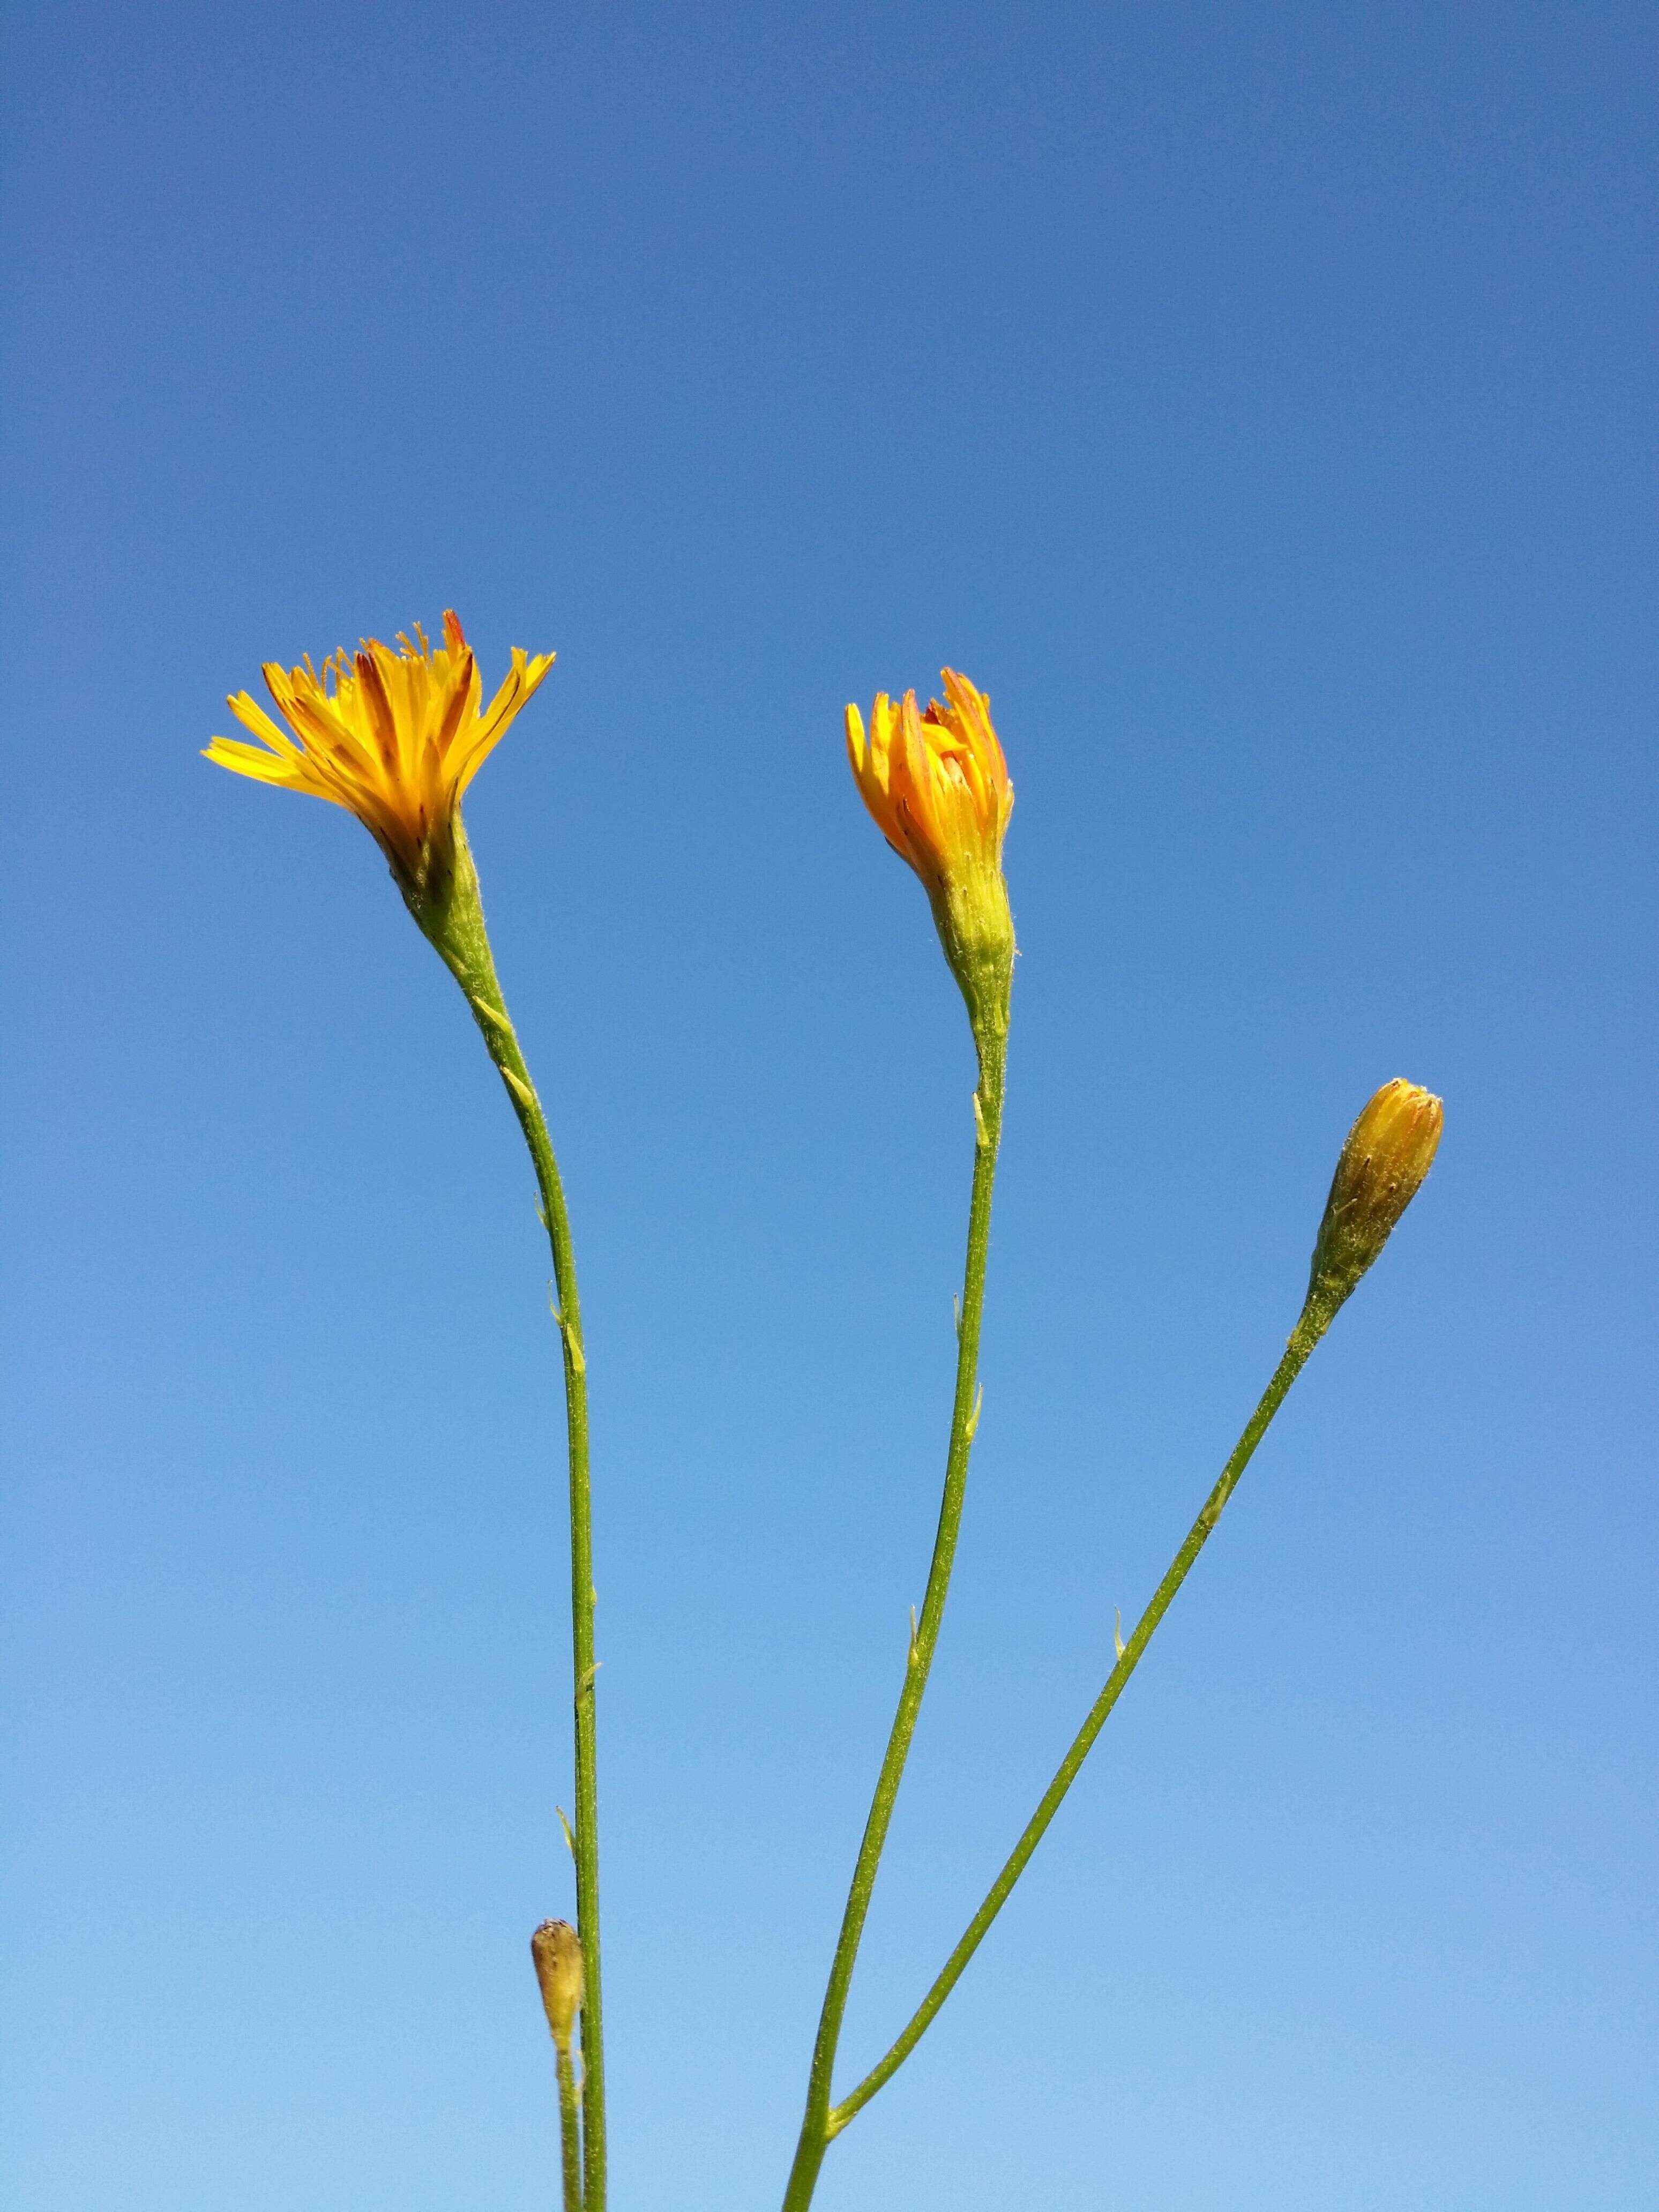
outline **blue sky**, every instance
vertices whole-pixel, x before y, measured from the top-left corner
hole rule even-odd
[[[9,2186],[31,2212],[519,2212],[554,2196],[552,2075],[526,1941],[570,1900],[557,1358],[531,1181],[477,1036],[371,846],[335,809],[264,793],[210,769],[226,693],[260,666],[461,611],[488,678],[514,643],[557,666],[469,800],[505,987],[567,1171],[586,1309],[592,1407],[616,2212],[740,2212],[778,2201],[812,2026],[867,1793],[921,1595],[972,1154],[963,1013],[915,884],[863,817],[841,753],[840,709],[948,662],[990,690],[1019,797],[1006,855],[1022,947],[988,1308],[985,1410],[951,1606],[843,2045],[848,2080],[907,2015],[1000,1862],[1211,1480],[1293,1321],[1341,1136],[1366,1095],[1403,1073],[1448,1103],[1441,1162],[1290,1402],[1082,1780],[951,2008],[910,2064],[830,2154],[823,2212],[1649,2212],[1655,2203],[1653,13],[1638,6],[160,6],[11,11],[4,120],[10,732],[3,1948]]]

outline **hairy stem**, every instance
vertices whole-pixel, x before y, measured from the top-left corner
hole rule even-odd
[[[1331,1316],[1311,1304],[1304,1311],[1270,1382],[1225,1467],[1151,1601],[1008,1860],[912,2019],[882,2060],[828,2116],[831,2135],[844,2127],[896,2072],[932,2023],[1012,1892],[1074,1779],[1178,1589],[1215,1526],[1239,1478]]]
[[[532,1158],[552,1258],[565,1382],[568,1440],[575,1787],[573,1850],[585,1984],[581,2008],[583,2212],[605,2212],[606,2160],[600,1964],[594,1635],[586,1371],[573,1246],[562,1183],[541,1106],[506,1006],[486,933],[476,871],[458,822],[454,872],[441,898],[410,908],[464,991],[489,1051],[501,1077]]]
[[[568,2043],[556,2045],[562,2140],[562,2212],[584,2212],[581,2160],[580,2096],[576,2081],[574,2066]]]
[[[833,2067],[856,1958],[883,1850],[940,1630],[960,1525],[972,1442],[978,1419],[976,1382],[993,1191],[1003,1107],[1006,1032],[980,1037],[980,1083],[975,1097],[975,1149],[958,1340],[957,1378],[941,1510],[923,1605],[910,1643],[902,1689],[856,1862],[830,1975],[811,2062],[805,2115],[784,2203],[784,2212],[806,2212],[829,2142],[839,2127],[830,2109]]]

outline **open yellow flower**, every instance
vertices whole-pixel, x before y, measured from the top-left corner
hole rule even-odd
[[[294,734],[290,736],[245,691],[228,699],[231,711],[262,743],[214,737],[204,756],[234,772],[325,799],[353,811],[380,843],[408,898],[422,897],[453,860],[459,799],[481,764],[552,665],[552,654],[529,657],[514,647],[511,670],[488,708],[481,711],[481,679],[458,617],[450,611],[443,616],[444,644],[434,649],[417,624],[415,645],[400,634],[396,651],[376,640],[365,640],[355,658],[339,652],[318,672],[308,659],[291,671],[267,663],[263,672],[274,702]]]
[[[991,720],[988,698],[957,671],[942,671],[946,699],[919,712],[914,690],[896,704],[884,693],[874,701],[868,734],[857,706],[846,709],[847,744],[854,775],[869,811],[894,850],[914,869],[927,889],[946,957],[964,993],[977,1033],[986,1021],[1006,1031],[1015,942],[1000,854],[1015,799],[1003,751]]]

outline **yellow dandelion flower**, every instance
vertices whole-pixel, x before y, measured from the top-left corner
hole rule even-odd
[[[991,719],[988,698],[957,671],[942,671],[946,699],[919,712],[914,690],[896,704],[884,693],[874,701],[868,734],[857,706],[846,709],[847,744],[854,778],[869,812],[893,849],[913,868],[927,890],[946,957],[965,994],[977,1031],[985,1020],[1005,1030],[1015,942],[1000,856],[1015,798],[1005,757]]]
[[[1419,1086],[1397,1078],[1382,1086],[1364,1108],[1342,1148],[1317,1239],[1310,1273],[1309,1300],[1335,1310],[1374,1261],[1431,1170],[1444,1123],[1443,1101]]]
[[[291,671],[267,663],[263,672],[272,698],[290,729],[284,731],[246,690],[228,699],[231,712],[261,743],[214,737],[204,757],[236,773],[319,797],[352,811],[379,842],[407,897],[420,897],[453,860],[460,799],[483,761],[552,665],[552,654],[531,657],[514,647],[510,672],[487,709],[481,710],[481,679],[458,617],[451,611],[443,616],[444,644],[434,649],[417,624],[415,644],[400,634],[397,650],[370,638],[353,658],[338,653],[318,672],[308,659]]]

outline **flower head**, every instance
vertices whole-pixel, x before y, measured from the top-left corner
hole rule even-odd
[[[550,2027],[556,2045],[567,2051],[584,1993],[584,1966],[578,1931],[563,1920],[550,1920],[539,1925],[531,1938],[532,1958]]]
[[[1333,1314],[1371,1265],[1429,1172],[1441,1137],[1443,1116],[1442,1100],[1419,1086],[1397,1079],[1383,1085],[1368,1103],[1351,1130],[1339,1159],[1312,1260],[1308,1301]]]
[[[874,701],[868,734],[857,706],[846,709],[847,742],[853,773],[868,811],[895,851],[915,871],[928,894],[946,957],[963,991],[977,1030],[985,1019],[1006,1030],[1014,939],[1000,854],[1015,797],[986,696],[960,673],[943,671],[946,699],[919,712],[914,690],[896,704],[884,693]]]
[[[481,712],[481,679],[457,616],[444,614],[444,644],[434,649],[418,625],[414,645],[400,634],[396,651],[376,640],[365,640],[354,658],[339,652],[318,672],[308,659],[291,671],[267,663],[263,672],[273,700],[293,734],[283,730],[246,690],[228,700],[231,711],[262,743],[214,737],[204,756],[234,772],[323,798],[355,813],[379,842],[410,903],[427,896],[453,860],[459,800],[478,768],[552,665],[552,654],[530,658],[514,647],[510,672],[487,709]]]

